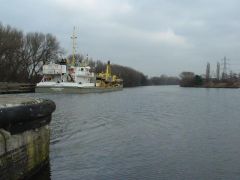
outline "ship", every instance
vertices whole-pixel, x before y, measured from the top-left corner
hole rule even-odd
[[[76,93],[80,94],[89,93],[100,93],[105,92],[118,91],[123,89],[123,80],[115,75],[112,75],[110,61],[107,63],[105,72],[97,73],[92,72],[92,68],[84,63],[78,66],[76,65],[68,64],[67,61],[61,61],[59,64],[51,63],[47,65],[43,65],[43,77],[41,81],[36,85],[35,92],[38,93]]]
[[[115,75],[111,74],[111,68],[110,61],[107,63],[105,72],[97,73],[93,72],[96,71],[88,65],[88,58],[80,63],[81,62],[76,62],[75,56],[76,48],[76,41],[77,37],[75,31],[75,26],[71,37],[72,41],[72,56],[71,60],[63,59],[58,63],[52,63],[44,65],[42,69],[43,76],[41,81],[36,84],[35,92],[40,93],[77,93],[81,94],[86,93],[98,93],[103,92],[118,91],[123,89],[123,80]]]

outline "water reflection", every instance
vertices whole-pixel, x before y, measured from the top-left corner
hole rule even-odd
[[[126,89],[119,92],[99,94],[72,95],[42,94],[28,94],[33,96],[51,99],[56,103],[57,108],[53,115],[50,126],[51,130],[50,159],[51,167],[41,171],[34,179],[50,179],[55,180],[78,179],[199,179],[239,179],[240,165],[240,143],[239,139],[240,133],[240,110],[240,94],[238,89],[211,89],[207,90],[202,88],[181,88],[176,86],[149,87]]]
[[[28,180],[51,180],[51,174],[50,163],[49,161],[45,164],[47,165],[45,165],[41,168],[39,172],[38,172]]]

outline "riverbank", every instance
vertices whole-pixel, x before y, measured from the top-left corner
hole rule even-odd
[[[180,84],[180,87],[186,87],[201,88],[240,88],[240,83],[238,82],[233,83],[225,82],[209,82],[207,83],[202,84],[204,85],[189,84],[185,85],[187,84]]]
[[[25,83],[12,83],[4,82],[0,82],[0,94],[9,94],[22,93],[26,93],[35,92],[35,84]]]
[[[203,87],[208,88],[240,88],[240,83],[238,82],[233,82],[235,83],[231,82],[218,82],[216,83],[212,82],[208,82],[210,83],[205,83],[203,86]]]

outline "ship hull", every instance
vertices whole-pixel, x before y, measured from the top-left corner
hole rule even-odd
[[[38,86],[35,88],[35,92],[38,93],[58,93],[75,94],[79,94],[96,93],[102,93],[106,92],[119,91],[123,89],[123,87],[122,86],[116,87],[84,87],[85,88],[79,87],[60,87],[42,86]]]

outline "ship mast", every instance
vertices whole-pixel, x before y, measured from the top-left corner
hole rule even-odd
[[[73,33],[71,37],[72,41],[72,60],[71,64],[74,66],[76,62],[75,56],[76,52],[76,40],[77,38],[75,30],[76,30],[76,28],[74,25],[73,32]]]

